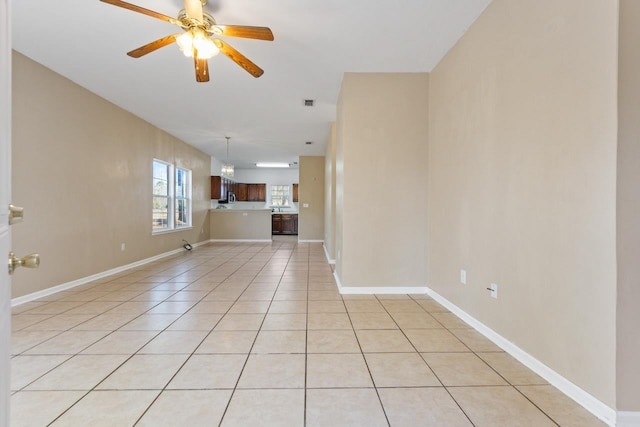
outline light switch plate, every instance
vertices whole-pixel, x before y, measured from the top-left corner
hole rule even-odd
[[[309,206],[309,204],[307,203],[303,203],[303,208],[308,208]]]
[[[460,283],[462,284],[466,284],[467,282],[467,277],[466,270],[462,269],[460,271]]]

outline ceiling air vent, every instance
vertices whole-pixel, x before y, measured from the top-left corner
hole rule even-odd
[[[307,107],[313,107],[314,105],[314,100],[312,99],[305,99],[304,102],[304,106]]]

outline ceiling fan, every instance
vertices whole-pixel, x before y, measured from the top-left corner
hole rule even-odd
[[[273,41],[274,37],[270,29],[266,27],[227,25],[218,25],[212,16],[202,9],[207,0],[183,0],[185,9],[179,12],[177,18],[172,18],[166,15],[129,3],[119,0],[100,0],[103,2],[130,10],[162,20],[178,26],[185,32],[170,35],[154,41],[131,51],[126,54],[132,57],[138,58],[170,44],[176,42],[186,57],[194,57],[195,73],[197,82],[209,82],[209,72],[207,60],[221,52],[232,60],[256,78],[263,74],[263,70],[227,43],[214,36],[228,36]]]

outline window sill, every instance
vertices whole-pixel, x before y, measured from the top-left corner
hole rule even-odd
[[[187,227],[183,227],[171,229],[163,230],[152,231],[152,235],[159,235],[166,234],[184,231],[191,230],[194,228],[191,226]]]

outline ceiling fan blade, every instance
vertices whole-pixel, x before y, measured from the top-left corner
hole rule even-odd
[[[209,74],[208,63],[206,59],[198,59],[196,53],[194,53],[194,63],[196,75],[196,82],[209,82]]]
[[[273,41],[274,37],[272,31],[266,27],[245,26],[231,25],[215,25],[208,31],[217,35],[246,38]]]
[[[195,19],[202,23],[203,19],[203,9],[201,0],[184,0],[184,4],[187,15],[190,18]]]
[[[235,49],[221,40],[219,39],[213,39],[214,44],[219,48],[222,53],[223,53],[256,78],[260,77],[264,72],[263,70]]]
[[[129,3],[119,0],[100,0],[100,1],[116,6],[120,7],[153,17],[173,24],[180,25],[178,21],[168,16],[145,8]]]
[[[127,55],[134,58],[138,58],[154,51],[175,42],[177,38],[181,34],[174,34],[157,40],[133,50],[127,53]]]

